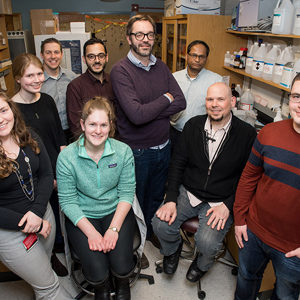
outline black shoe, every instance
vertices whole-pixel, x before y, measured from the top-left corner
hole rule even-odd
[[[170,275],[174,274],[178,266],[179,259],[181,252],[183,244],[183,240],[182,239],[178,248],[174,254],[168,256],[164,256],[163,261],[163,270],[166,274]]]
[[[188,270],[186,275],[186,279],[191,282],[195,282],[199,281],[202,276],[206,273],[206,271],[202,271],[198,268],[197,264],[198,254],[195,259],[193,261]]]
[[[52,253],[51,260],[52,268],[58,276],[63,277],[68,275],[68,272],[66,268],[60,261],[55,254],[56,253]]]
[[[93,299],[98,300],[109,300],[111,299],[110,294],[110,279],[109,277],[101,283],[95,286],[94,285],[95,298]]]
[[[161,246],[159,240],[155,234],[153,233],[148,240],[153,244],[153,246],[159,249],[161,248]]]
[[[124,278],[121,278],[115,277],[116,289],[116,300],[130,300],[131,298],[130,288],[129,283],[129,279],[128,277]]]
[[[145,269],[149,267],[149,262],[147,258],[143,252],[141,259],[141,269]]]

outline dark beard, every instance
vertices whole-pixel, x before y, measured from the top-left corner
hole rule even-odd
[[[93,71],[92,67],[88,65],[87,66],[88,69],[91,74],[96,75],[100,75],[104,72],[106,65],[107,64],[104,64],[102,70],[97,72]]]
[[[210,121],[217,122],[221,122],[224,118],[223,114],[220,118],[216,119],[211,118],[211,116],[209,116]]]
[[[152,47],[149,54],[147,54],[139,52],[138,46],[137,48],[134,44],[131,44],[130,47],[135,53],[142,57],[149,57],[151,55],[152,49]]]

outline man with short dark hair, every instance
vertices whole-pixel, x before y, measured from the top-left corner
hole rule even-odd
[[[64,131],[67,142],[70,137],[69,125],[68,125],[66,109],[66,94],[67,86],[73,79],[77,77],[75,73],[69,70],[65,69],[60,66],[63,56],[63,51],[61,43],[57,39],[53,38],[49,38],[42,41],[41,46],[41,50],[40,54],[43,61],[45,80],[42,86],[41,91],[50,95],[54,100],[56,104],[60,119],[62,127]]]
[[[171,120],[171,139],[173,148],[178,137],[182,131],[185,124],[189,119],[195,116],[204,114],[206,113],[205,106],[205,99],[208,87],[214,83],[223,81],[222,77],[216,73],[205,69],[210,50],[208,45],[203,41],[199,40],[195,40],[188,44],[186,58],[187,66],[185,69],[172,73],[183,92],[187,102],[187,106],[185,110],[174,116]]]
[[[298,73],[292,82],[291,91],[289,95],[289,107],[291,118],[286,120],[266,125],[260,132],[255,141],[248,161],[242,174],[237,190],[234,207],[235,227],[235,235],[239,248],[239,268],[235,300],[249,300],[256,299],[260,286],[264,271],[269,261],[272,261],[276,277],[276,282],[271,299],[299,300],[300,290],[300,74]]]
[[[67,86],[67,115],[69,124],[73,137],[77,137],[80,132],[80,118],[83,105],[89,100],[95,96],[102,96],[113,102],[114,102],[114,96],[109,75],[104,71],[108,60],[108,55],[106,47],[102,40],[96,38],[92,38],[84,44],[83,51],[83,59],[87,66],[87,71],[75,79]]]
[[[153,229],[160,241],[161,247],[161,252],[164,256],[163,269],[165,273],[171,275],[176,271],[183,243],[180,233],[180,226],[187,220],[197,216],[199,220],[198,230],[195,234],[195,242],[198,254],[188,270],[186,277],[190,282],[197,282],[211,267],[217,254],[220,250],[226,234],[233,222],[232,210],[237,183],[247,160],[257,133],[253,127],[232,115],[231,108],[235,106],[235,101],[231,94],[230,88],[223,82],[219,82],[210,86],[207,91],[206,104],[207,115],[202,115],[191,118],[185,125],[173,154],[169,169],[167,190],[164,203],[157,211],[152,221]]]
[[[120,139],[132,148],[135,160],[136,182],[136,194],[145,217],[147,228],[147,239],[151,238],[152,234],[151,219],[163,200],[170,155],[169,130],[170,126],[169,121],[170,116],[184,109],[186,104],[183,93],[166,65],[151,53],[155,40],[156,27],[152,18],[148,16],[136,15],[128,21],[126,36],[130,49],[127,57],[115,64],[111,72],[111,78],[116,98],[117,125]]]

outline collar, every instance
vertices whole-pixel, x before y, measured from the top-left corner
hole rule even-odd
[[[189,76],[187,68],[185,70],[185,74],[188,79],[192,81],[192,80],[196,80],[197,79],[204,73],[206,69],[204,68],[202,68],[200,72],[199,72],[195,78],[192,78]]]
[[[48,74],[46,70],[44,70],[44,73],[45,81],[50,78],[57,80],[61,78],[60,77],[66,72],[60,67],[62,66],[59,66],[59,73],[57,77],[54,77]]]
[[[127,55],[128,58],[134,65],[147,71],[149,71],[151,67],[152,66],[156,64],[157,58],[152,54],[150,54],[149,60],[150,60],[148,65],[147,66],[143,65],[139,59],[132,53],[132,50],[130,50]]]
[[[230,118],[226,124],[223,124],[225,125],[217,130],[217,131],[222,130],[223,130],[227,133],[229,130],[232,120],[232,111],[230,114]],[[210,132],[212,130],[211,123],[209,116],[207,114],[207,118],[204,126],[204,130],[206,130]]]
[[[78,147],[78,156],[83,158],[90,159],[91,159],[88,155],[85,148],[84,143],[84,141],[85,139],[83,134],[81,134],[77,141]],[[111,155],[115,153],[115,151],[112,146],[111,143],[110,138],[108,138],[105,143],[104,151],[102,156],[101,158]]]
[[[87,73],[87,75],[91,81],[96,82],[100,82],[101,84],[101,81],[97,79],[90,73],[88,69],[87,69],[85,73],[86,75]],[[109,78],[107,74],[103,71],[103,80],[102,84],[104,84],[104,82],[108,82],[109,80]]]

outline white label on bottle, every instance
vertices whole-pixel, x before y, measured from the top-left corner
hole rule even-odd
[[[300,14],[296,14],[295,27],[300,27]]]
[[[242,110],[249,111],[253,109],[253,104],[246,103],[240,102],[240,109]]]
[[[253,60],[252,70],[257,71],[261,71],[263,70],[264,62],[265,61]]]
[[[275,15],[274,13],[273,20],[273,25],[279,26],[281,23],[281,14],[276,13]]]
[[[273,72],[273,70],[274,64],[270,63],[265,63],[264,66],[263,73],[268,74],[272,74]]]
[[[253,62],[253,57],[248,57],[246,60],[246,65],[249,67],[251,67]]]
[[[275,75],[281,76],[282,74],[284,65],[276,64],[275,63],[274,70]]]
[[[290,88],[293,77],[293,68],[285,67],[284,66],[282,76],[280,84],[281,85],[285,87]]]

